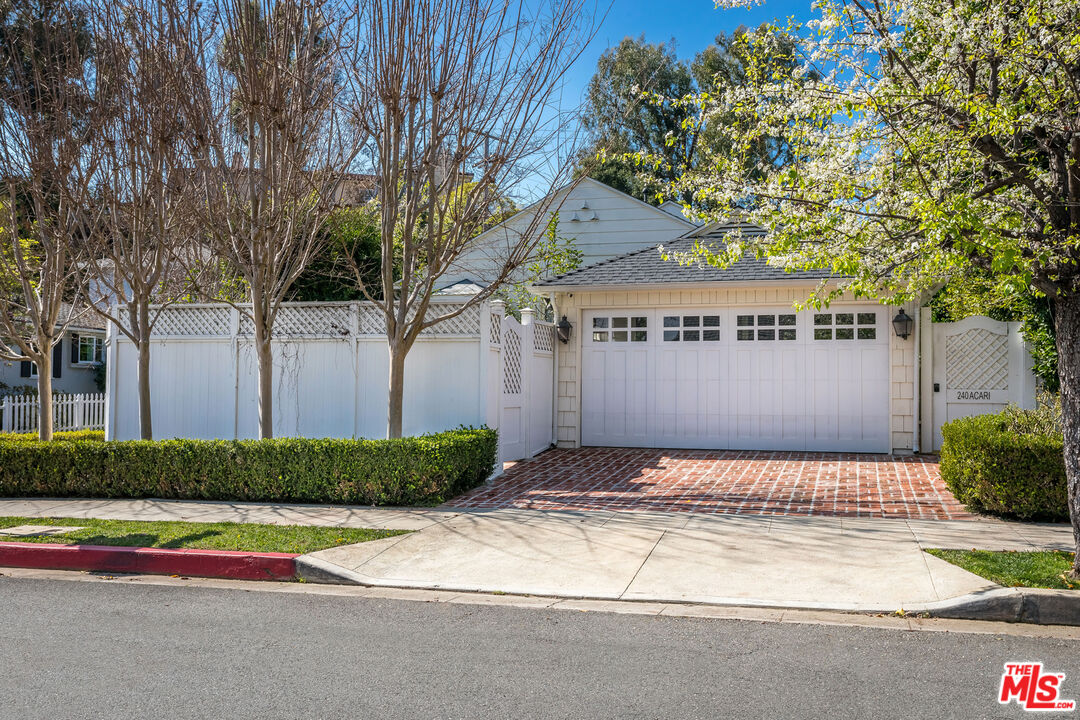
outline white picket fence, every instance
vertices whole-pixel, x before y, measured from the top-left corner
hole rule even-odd
[[[91,394],[57,394],[53,396],[54,410],[54,431],[105,430],[105,393],[93,393]],[[0,399],[0,432],[9,433],[25,433],[36,432],[38,427],[38,397],[30,395],[8,396]]]

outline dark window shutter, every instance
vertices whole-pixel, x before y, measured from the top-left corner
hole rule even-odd
[[[77,364],[80,359],[80,354],[79,337],[77,333],[69,333],[70,343],[70,362],[73,364]]]
[[[31,377],[32,364],[28,361],[20,361],[20,377],[25,378]]]
[[[53,378],[58,379],[62,377],[62,362],[63,354],[62,339],[53,348],[52,362],[53,366],[52,373]]]

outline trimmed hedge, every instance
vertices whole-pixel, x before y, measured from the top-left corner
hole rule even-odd
[[[101,442],[105,440],[105,435],[104,431],[96,430],[83,430],[77,431],[54,432],[53,436],[53,441],[63,441],[67,442],[76,441],[92,441]],[[37,433],[22,433],[20,434],[8,434],[0,435],[0,442],[8,441],[25,442],[39,442]]]
[[[299,438],[240,441],[177,440],[104,442],[89,440],[42,443],[0,439],[0,496],[135,498],[152,497],[178,499],[392,505],[435,505],[484,482],[493,471],[497,455],[497,432],[486,428],[468,429],[394,440],[308,439]]]
[[[965,417],[946,424],[942,427],[943,442],[940,463],[941,476],[956,498],[970,510],[1026,520],[1068,520],[1068,511],[1062,435],[1046,423],[1039,412],[1009,409],[1001,413]]]

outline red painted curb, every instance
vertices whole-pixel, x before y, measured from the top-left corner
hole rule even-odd
[[[168,575],[182,575],[250,580],[292,580],[295,576],[295,554],[279,553],[263,553],[194,549],[161,549],[157,548],[0,542],[0,566],[43,569],[77,570]]]

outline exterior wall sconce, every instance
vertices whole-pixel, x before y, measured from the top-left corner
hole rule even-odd
[[[557,336],[560,342],[564,344],[567,344],[571,336],[572,326],[564,314],[556,326]]]
[[[914,319],[906,314],[903,308],[901,307],[898,314],[893,318],[892,322],[894,329],[896,335],[902,339],[907,339],[910,335],[913,329]]]

